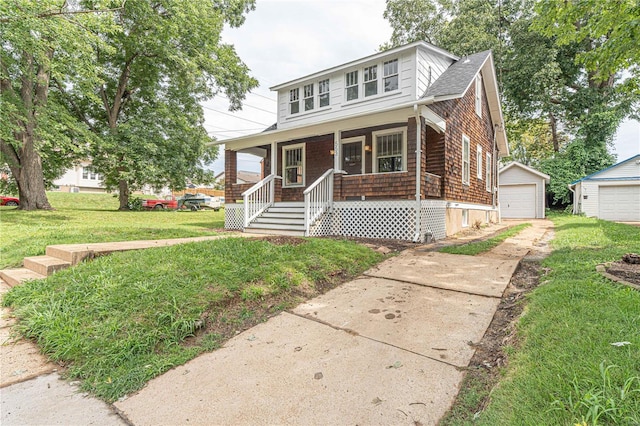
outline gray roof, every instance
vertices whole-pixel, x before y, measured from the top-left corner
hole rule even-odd
[[[472,81],[486,60],[490,55],[492,51],[488,50],[467,56],[461,58],[444,71],[440,76],[426,91],[423,97],[429,97],[460,96],[464,94]]]

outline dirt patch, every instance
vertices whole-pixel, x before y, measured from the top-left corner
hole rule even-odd
[[[396,253],[409,248],[414,248],[420,245],[409,241],[400,240],[386,239],[362,238],[356,237],[330,237],[322,237],[327,238],[350,241],[358,243],[370,248],[383,254]]]
[[[623,260],[619,261],[613,262],[606,266],[606,272],[616,277],[628,282],[638,285],[640,285],[640,264],[634,263],[628,263]]]

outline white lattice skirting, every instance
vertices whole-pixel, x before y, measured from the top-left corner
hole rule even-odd
[[[439,240],[446,237],[446,202],[441,200],[422,200],[419,211],[416,215],[416,202],[409,200],[389,200],[387,201],[347,201],[334,203],[333,212],[325,214],[322,218],[311,227],[309,235],[314,236],[325,236],[330,235],[385,239],[396,239],[413,241],[416,237],[416,220],[420,221],[420,231],[417,237],[421,242],[431,239]],[[244,213],[244,206],[240,204],[235,205],[229,204],[225,206],[225,229],[243,229]]]
[[[243,230],[244,226],[244,204],[225,204],[225,229]]]

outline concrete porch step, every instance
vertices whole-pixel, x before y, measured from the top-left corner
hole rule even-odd
[[[56,257],[44,255],[45,256],[26,257],[23,261],[24,268],[30,269],[37,273],[45,276],[49,276],[56,271],[65,269],[71,266],[71,263]]]
[[[18,285],[27,280],[42,279],[46,278],[46,276],[33,271],[33,270],[25,268],[19,268],[17,269],[10,269],[0,270],[0,278],[12,287]]]
[[[279,224],[288,225],[286,224],[293,225],[297,225],[304,226],[304,217],[286,217],[275,215],[263,215],[263,216],[256,218],[253,223],[268,223]]]

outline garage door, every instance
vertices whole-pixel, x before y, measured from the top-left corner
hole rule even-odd
[[[526,185],[510,185],[500,186],[499,198],[501,214],[502,218],[536,218],[536,184],[528,184]]]
[[[640,221],[640,185],[632,185],[628,186],[599,186],[599,218],[607,220],[620,221]]]

